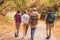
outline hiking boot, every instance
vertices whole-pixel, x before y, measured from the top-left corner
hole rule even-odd
[[[47,36],[46,39],[50,39],[50,36]]]
[[[32,40],[33,40],[32,36],[31,39]]]
[[[15,33],[15,37],[18,37],[18,33]]]

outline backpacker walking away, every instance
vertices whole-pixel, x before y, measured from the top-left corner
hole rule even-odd
[[[16,37],[18,37],[19,30],[21,22],[21,15],[20,11],[17,11],[17,12],[14,17],[15,22],[16,26],[15,38]]]
[[[47,15],[46,18],[46,32],[47,36],[46,39],[50,39],[51,34],[51,30],[53,26],[54,28],[54,24],[56,20],[56,13],[53,11],[49,10]]]
[[[32,12],[30,16],[30,21],[31,33],[31,40],[33,40],[36,28],[37,22],[38,18],[37,20],[38,16],[37,14],[38,12],[37,13],[36,8],[33,8]]]

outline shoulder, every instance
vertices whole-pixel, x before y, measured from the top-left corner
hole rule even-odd
[[[24,16],[25,16],[25,14],[21,15]]]

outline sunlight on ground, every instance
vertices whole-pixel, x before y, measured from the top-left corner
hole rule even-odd
[[[14,32],[15,32],[15,24],[13,20],[12,21],[7,19],[2,16],[0,16],[0,38],[2,34],[3,37],[5,34],[5,33]],[[56,21],[55,26],[52,31],[55,36],[57,39],[58,40],[60,40],[60,28],[59,24],[60,26],[60,21],[58,21],[60,20]],[[23,23],[22,23],[20,28],[20,32],[23,32]],[[44,26],[44,24],[43,26],[44,21],[39,21],[37,22],[42,22],[41,27]]]

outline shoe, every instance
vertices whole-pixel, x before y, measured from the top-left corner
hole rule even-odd
[[[46,39],[50,39],[50,36],[49,36],[47,37],[46,38]]]
[[[24,39],[25,39],[25,35],[24,37],[21,38]]]
[[[33,40],[33,38],[30,39]]]
[[[15,33],[15,37],[18,37],[18,33]]]

